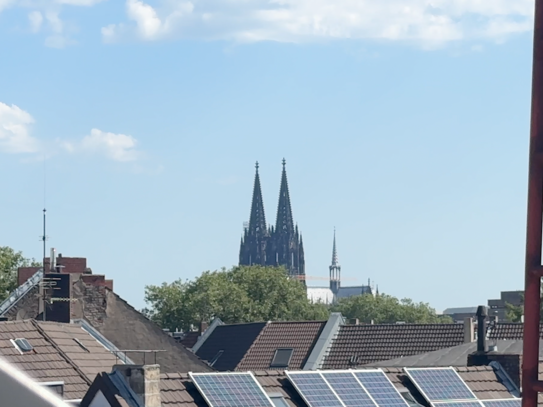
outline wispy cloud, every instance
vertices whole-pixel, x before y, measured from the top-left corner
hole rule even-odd
[[[96,129],[92,129],[89,135],[86,135],[82,140],[74,142],[63,141],[59,141],[59,145],[66,151],[70,153],[85,153],[102,155],[112,160],[120,162],[126,162],[135,161],[142,157],[142,152],[136,148],[138,142],[135,138],[129,135],[106,132]]]
[[[42,24],[43,20],[43,16],[41,12],[39,11],[31,11],[28,16],[31,28],[32,31],[36,33],[40,31]]]
[[[295,42],[304,42],[334,39],[370,39],[419,42],[425,45],[440,44],[452,41],[476,39],[494,40],[512,34],[531,30],[533,22],[533,0],[520,0],[512,2],[504,0],[348,0],[232,0],[219,2],[210,0],[189,1],[181,0],[163,0],[155,8],[141,0],[126,0],[126,13],[128,22],[110,25],[102,29],[104,40],[108,42],[118,41],[135,36],[147,41],[178,37],[234,40],[241,42],[252,42],[265,40]]]
[[[36,153],[39,149],[39,145],[38,140],[30,135],[30,128],[34,121],[33,117],[29,113],[14,105],[8,105],[0,102],[0,151],[6,153],[14,154],[23,153]]]
[[[138,161],[144,157],[144,153],[137,148],[138,143],[137,139],[130,135],[107,132],[94,128],[88,134],[81,138],[48,140],[39,140],[30,134],[31,127],[34,123],[34,119],[31,114],[15,105],[10,105],[0,102],[0,153],[11,154],[26,154],[30,159],[33,155],[36,159],[42,159],[64,153],[71,154],[84,154],[104,157],[110,160],[123,163]]]

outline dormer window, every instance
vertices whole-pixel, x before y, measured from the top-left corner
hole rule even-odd
[[[14,340],[10,340],[13,344],[22,354],[31,352],[34,349],[32,345],[24,338],[17,338]]]

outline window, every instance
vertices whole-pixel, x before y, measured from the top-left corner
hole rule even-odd
[[[56,382],[43,382],[39,383],[41,386],[46,387],[55,393],[62,397],[64,394],[64,383],[63,381],[60,381]]]
[[[214,365],[222,355],[224,352],[224,350],[219,350],[217,354],[212,358],[210,362],[209,361],[210,366],[214,366]]]
[[[24,338],[18,338],[14,340],[12,340],[12,342],[17,349],[22,353],[24,353],[31,352],[33,349],[32,345]]]
[[[270,365],[270,367],[275,368],[287,368],[289,364],[290,360],[292,356],[293,350],[292,348],[284,348],[282,349],[277,349]]]
[[[268,393],[268,395],[273,403],[275,407],[289,407],[282,394],[280,393]]]

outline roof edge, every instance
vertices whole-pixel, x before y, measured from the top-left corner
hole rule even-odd
[[[302,370],[317,370],[322,364],[327,351],[332,343],[333,339],[337,334],[341,325],[344,323],[344,319],[341,313],[331,313],[331,314],[313,348]]]
[[[218,318],[214,318],[212,322],[208,328],[199,336],[196,342],[192,348],[191,347],[190,351],[195,354],[210,336],[217,326],[224,325],[224,324],[221,319],[217,317]]]

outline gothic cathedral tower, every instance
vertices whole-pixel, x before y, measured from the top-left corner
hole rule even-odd
[[[284,266],[288,271],[290,276],[297,278],[305,283],[305,263],[302,236],[293,220],[286,170],[286,163],[283,158],[283,166],[277,214],[275,227],[267,227],[265,219],[263,202],[257,163],[249,225],[245,228],[240,247],[239,265],[251,265],[255,264],[273,266]]]

